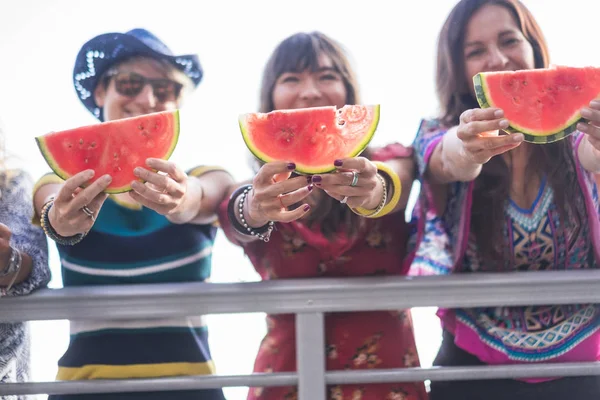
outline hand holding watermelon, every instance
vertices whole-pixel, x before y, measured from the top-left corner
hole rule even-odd
[[[578,130],[587,134],[588,141],[596,151],[596,159],[600,161],[600,100],[594,100],[589,104],[589,108],[583,108],[581,111],[582,116],[589,122],[585,123],[583,122],[578,123],[577,128]]]
[[[351,208],[363,207],[369,209],[375,209],[381,201],[383,194],[383,188],[380,180],[377,176],[377,166],[367,159],[363,157],[356,157],[336,160],[334,164],[337,169],[335,173],[312,176],[312,182],[329,195],[337,200],[347,204]]]
[[[149,158],[146,163],[151,168],[157,171],[157,173],[141,167],[134,168],[134,175],[146,182],[132,181],[131,186],[133,191],[128,194],[136,201],[144,206],[170,218],[177,220],[179,219],[177,214],[186,200],[186,195],[188,191],[188,175],[178,167],[175,163],[165,160]],[[193,207],[193,211],[197,212],[197,207]],[[194,218],[195,212],[189,219]]]
[[[313,188],[306,176],[298,176],[290,178],[292,172],[297,166],[293,163],[277,161],[264,164],[257,173],[253,181],[253,187],[245,203],[247,208],[244,214],[250,226],[257,227],[265,225],[270,221],[289,222],[296,220],[304,216],[310,209],[309,205],[305,204],[293,210],[287,211],[288,207],[301,201],[309,195]]]
[[[52,228],[61,236],[68,237],[87,232],[92,228],[96,217],[108,195],[102,192],[112,183],[111,175],[105,175],[96,180],[83,189],[80,187],[87,184],[94,176],[94,170],[86,170],[76,174],[65,181],[57,195],[52,206],[49,211],[48,216]]]
[[[460,117],[460,123],[457,129],[456,134],[462,145],[462,154],[471,162],[478,164],[484,164],[489,161],[492,157],[502,154],[517,147],[523,142],[524,138],[523,134],[499,135],[487,135],[486,133],[492,131],[505,129],[509,126],[508,121],[504,118],[504,112],[496,108],[488,108],[486,109],[471,109],[462,113]]]

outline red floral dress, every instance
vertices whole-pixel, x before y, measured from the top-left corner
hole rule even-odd
[[[407,271],[403,268],[408,230],[402,211],[376,219],[368,220],[365,229],[351,239],[341,233],[332,240],[328,240],[315,225],[311,230],[302,222],[278,223],[268,243],[260,241],[241,244],[256,270],[264,280],[279,279],[384,275],[405,275]],[[420,366],[415,344],[410,310],[397,311],[330,313],[325,314],[326,364],[327,370],[358,370],[411,367]],[[268,331],[261,344],[255,363],[254,372],[291,372],[296,370],[294,315],[268,315],[267,319]],[[427,396],[422,382],[411,383],[367,384],[329,386],[330,400],[425,400]],[[298,398],[296,387],[273,387],[269,388],[250,388],[248,400],[289,400]],[[241,245],[235,239],[232,229],[227,219],[227,200],[220,206],[220,223],[229,239],[235,244]],[[392,151],[396,157],[406,155],[406,149],[399,147],[404,152]],[[382,154],[390,153],[389,145]]]

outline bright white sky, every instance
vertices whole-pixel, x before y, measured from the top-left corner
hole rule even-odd
[[[46,132],[95,123],[94,119],[79,102],[72,85],[72,69],[75,56],[82,44],[96,34],[142,27],[151,30],[179,54],[197,52],[205,70],[205,78],[198,90],[185,104],[182,114],[182,136],[173,158],[185,168],[200,164],[219,164],[227,168],[240,180],[249,177],[245,148],[237,126],[237,114],[257,110],[259,85],[263,65],[277,43],[294,32],[320,30],[338,40],[349,50],[358,74],[365,103],[382,104],[382,119],[374,143],[379,144],[395,141],[411,144],[420,117],[434,114],[437,105],[434,95],[434,56],[438,31],[455,0],[428,0],[409,2],[383,0],[359,1],[306,0],[294,3],[274,0],[225,0],[210,2],[175,0],[166,1],[152,0],[136,1],[108,0],[92,3],[73,0],[22,0],[1,3],[0,8],[0,117],[14,165],[24,166],[35,179],[48,170],[33,138]],[[553,63],[576,66],[600,65],[600,54],[596,42],[598,6],[591,0],[550,1],[546,0],[525,0],[541,25],[549,43]],[[220,374],[250,374],[259,342],[265,332],[263,315],[210,316],[212,352]],[[33,348],[34,380],[54,380],[57,359],[64,353],[68,340],[68,326],[65,321],[35,322]],[[221,234],[216,243],[213,268],[213,282],[256,281],[257,275],[239,249],[230,245]],[[423,366],[430,365],[438,347],[439,329],[432,310],[415,310],[416,330]],[[61,287],[59,267],[54,250],[52,254],[53,287]],[[245,399],[247,389],[225,389],[229,400]]]

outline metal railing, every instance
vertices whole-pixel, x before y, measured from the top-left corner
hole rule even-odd
[[[94,287],[77,287],[53,290],[45,289],[28,296],[0,299],[0,322],[65,319],[107,319],[155,318],[212,314],[262,312],[273,314],[296,313],[297,373],[280,373],[225,376],[220,375],[147,379],[101,380],[21,383],[7,383],[0,385],[0,395],[96,393],[185,390],[240,386],[273,386],[298,385],[300,400],[325,400],[327,384],[406,382],[433,380],[451,380],[600,375],[600,362],[466,367],[405,368],[362,371],[325,371],[324,313],[400,309],[431,306],[450,308],[455,307],[508,306],[587,303],[600,303],[600,270],[581,271],[523,272],[492,274],[468,274],[439,277],[404,277],[328,278],[224,284],[212,283],[195,283]]]

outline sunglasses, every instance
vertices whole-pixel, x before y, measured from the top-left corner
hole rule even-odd
[[[177,101],[183,86],[181,83],[168,79],[151,79],[134,72],[125,72],[111,71],[106,76],[108,81],[111,77],[114,81],[116,91],[121,95],[132,98],[138,96],[146,85],[151,85],[155,97],[161,104],[170,101]]]

